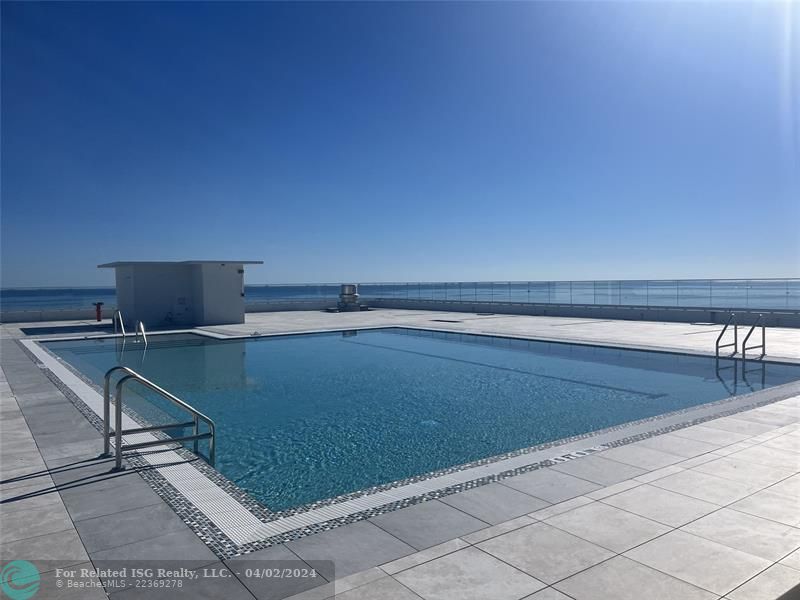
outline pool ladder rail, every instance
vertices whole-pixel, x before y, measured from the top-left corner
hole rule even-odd
[[[124,320],[120,310],[116,310],[112,316],[112,320],[114,327],[114,334],[121,333],[123,338],[127,337],[127,333],[124,326]],[[148,342],[144,324],[141,320],[137,320],[134,329],[135,339],[136,337],[137,342],[141,334],[142,340],[146,346]]]
[[[741,353],[743,362],[747,360],[747,351],[761,349],[761,354],[756,358],[763,359],[766,353],[766,337],[765,320],[763,314],[759,314],[758,317],[751,327],[744,339],[741,346]],[[725,325],[716,340],[715,349],[716,358],[720,359],[720,350],[724,348],[733,347],[733,351],[727,358],[735,357],[739,351],[738,348],[738,325],[735,313],[730,313],[729,317]],[[761,344],[749,346],[747,345],[750,338],[754,332],[760,325],[761,331]],[[727,330],[732,323],[733,327],[734,341],[730,343],[721,344]]]
[[[759,314],[758,318],[754,323],[748,333],[745,337],[742,344],[742,359],[743,361],[747,360],[746,354],[748,350],[754,350],[761,349],[761,354],[757,357],[762,360],[766,353],[766,334],[765,323],[763,314]],[[752,346],[747,345],[750,338],[755,330],[760,325],[761,331],[761,344],[757,344]]]
[[[208,463],[213,467],[215,463],[215,424],[211,419],[188,404],[128,367],[116,366],[107,371],[104,378],[104,403],[103,412],[104,456],[111,457],[110,444],[112,436],[115,441],[115,470],[123,470],[122,457],[123,450],[134,450],[149,447],[193,441],[193,452],[199,456],[198,449],[198,440],[209,439]],[[158,394],[170,402],[190,413],[194,419],[189,422],[150,426],[122,430],[123,394],[125,385],[133,381],[137,382]],[[138,433],[188,428],[192,426],[192,435],[173,438],[160,439],[123,445],[122,438],[124,436]],[[114,430],[110,431],[111,376],[117,371],[122,371],[127,374],[119,380],[115,387],[116,410]],[[202,420],[208,427],[208,431],[201,434],[199,425]]]
[[[735,313],[730,313],[728,320],[716,340],[716,377],[720,380],[731,395],[736,395],[739,381],[739,367],[736,358],[738,351],[738,325]],[[748,379],[748,375],[754,373],[760,373],[761,389],[765,387],[766,371],[766,363],[762,360],[766,353],[766,335],[764,315],[760,314],[750,328],[741,345],[741,381],[752,391],[756,391]],[[747,351],[761,349],[761,354],[757,357],[759,366],[754,369],[747,369]],[[733,360],[728,366],[720,367],[720,349],[733,346],[733,353],[722,358]],[[720,344],[728,328],[732,323],[734,327],[734,342],[725,344]],[[748,346],[748,342],[754,332],[760,325],[761,329],[761,344]],[[729,388],[721,373],[729,369],[733,370],[733,389]]]
[[[126,332],[123,319],[122,314],[120,310],[116,310],[113,314],[112,319],[115,334],[121,333],[123,337],[126,337]]]

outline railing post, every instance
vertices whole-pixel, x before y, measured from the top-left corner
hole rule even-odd
[[[104,438],[103,457],[110,457],[110,407],[110,372],[105,375],[104,388],[103,422],[103,434]]]
[[[209,427],[211,434],[209,441],[209,461],[212,467],[215,467],[215,455],[216,439],[215,426],[213,422],[209,422]]]
[[[194,415],[193,435],[195,436],[199,435],[199,419],[197,415]],[[196,439],[193,442],[193,450],[196,455],[199,447],[198,445],[200,440]]]
[[[125,376],[117,383],[116,390],[115,425],[115,471],[123,470],[122,461],[122,425],[123,401],[122,390],[125,383],[131,376]]]

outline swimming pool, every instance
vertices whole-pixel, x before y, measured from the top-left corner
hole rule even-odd
[[[191,334],[152,335],[147,347],[117,338],[104,338],[46,342],[42,345],[100,386],[106,370],[120,363],[130,367],[174,393],[214,419],[217,429],[217,469],[266,505],[276,511],[520,449],[641,419],[800,379],[800,366],[780,363],[747,363],[750,374],[743,380],[739,364],[735,382],[733,369],[716,370],[715,360],[708,357],[398,328],[222,340]],[[144,391],[138,396],[126,396],[126,404],[153,424],[174,420],[173,407]]]

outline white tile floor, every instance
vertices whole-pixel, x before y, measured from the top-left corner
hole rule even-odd
[[[539,486],[544,493],[555,493],[561,483],[569,490],[576,475],[594,477],[593,485],[580,495],[394,561],[339,581],[336,585],[295,596],[293,600],[333,597],[349,600],[364,598],[398,599],[553,600],[637,600],[644,598],[695,600],[773,600],[800,583],[800,396],[736,415],[735,429],[750,432],[728,435],[733,419],[719,419],[624,447],[574,461],[592,463],[572,470],[570,475],[547,476],[521,485],[530,493]],[[623,465],[635,458],[638,448],[653,468],[641,474],[641,466],[630,473],[633,477],[601,487],[596,481],[609,477],[597,459]],[[792,423],[751,428],[737,423],[756,423],[766,414],[790,416]],[[652,461],[651,449],[675,458]],[[503,482],[525,481],[524,475]]]

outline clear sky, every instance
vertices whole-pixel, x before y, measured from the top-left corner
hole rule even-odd
[[[2,2],[2,285],[7,286],[111,284],[112,273],[94,266],[112,260],[203,259],[263,259],[267,264],[248,270],[248,282],[378,281],[800,276],[800,3],[610,3],[312,3]]]

